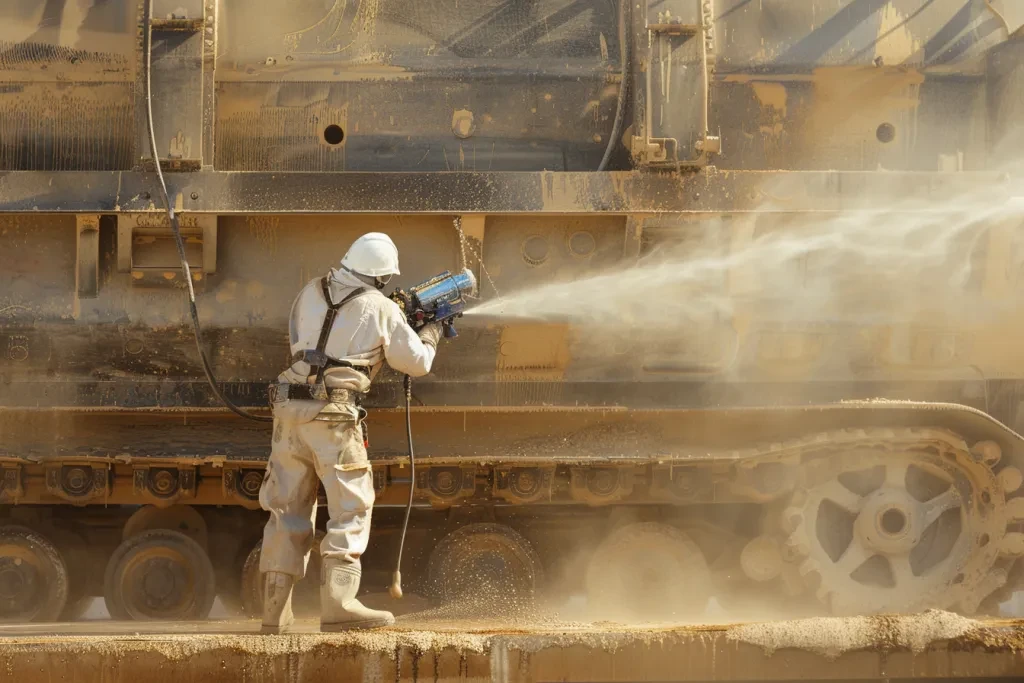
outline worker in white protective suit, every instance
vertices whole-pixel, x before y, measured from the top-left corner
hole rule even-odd
[[[271,453],[259,498],[262,508],[270,513],[263,540],[260,569],[264,574],[263,633],[284,633],[293,622],[291,602],[294,584],[305,574],[312,543],[319,481],[324,484],[330,517],[321,547],[321,631],[384,626],[395,623],[392,613],[367,608],[356,599],[361,577],[360,557],[367,547],[375,493],[362,430],[365,411],[358,405],[384,361],[399,372],[415,377],[429,373],[442,331],[439,324],[428,325],[416,335],[398,305],[380,291],[399,270],[397,247],[386,234],[372,232],[355,240],[337,268],[305,285],[294,302],[290,317],[291,364],[270,388],[274,421]]]

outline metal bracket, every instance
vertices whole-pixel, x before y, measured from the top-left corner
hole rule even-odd
[[[583,467],[572,467],[570,473],[570,492],[573,499],[590,505],[603,505],[621,500],[629,496],[633,491],[635,479],[635,473],[632,467],[619,466],[591,468]]]
[[[21,465],[3,465],[0,469],[0,504],[12,504],[17,503],[24,493],[22,481],[22,469]]]
[[[117,265],[119,272],[131,272],[133,284],[160,285],[183,283],[180,262],[168,218],[163,213],[119,214],[117,228]],[[185,245],[186,255],[194,282],[202,281],[204,276],[215,272],[217,264],[217,216],[187,214],[179,216],[179,225]]]
[[[510,502],[523,504],[550,499],[554,472],[554,467],[537,467],[504,466],[495,468],[494,473],[493,495],[499,498]]]
[[[80,464],[55,464],[45,466],[45,480],[48,493],[76,505],[83,505],[97,498],[106,497],[110,491],[109,482],[110,476],[108,467],[104,465]]]
[[[461,499],[470,497],[475,493],[476,485],[476,467],[442,466],[432,466],[425,469],[419,469],[416,474],[415,490],[428,499],[432,505],[439,507],[446,507]]]
[[[207,0],[204,8],[202,60],[202,76],[203,80],[202,99],[202,163],[204,167],[212,168],[214,163],[214,140],[216,111],[215,94],[216,90],[215,81],[217,47],[218,9],[219,4],[217,0]]]
[[[154,0],[152,11],[152,57],[151,80],[153,103],[153,125],[161,167],[168,171],[200,171],[204,162],[212,165],[212,159],[204,159],[204,97],[212,96],[211,80],[204,72],[210,64],[206,54],[217,47],[207,43],[214,28],[213,13],[208,16],[204,0]],[[137,140],[145,158],[140,161],[140,167],[150,170],[155,167],[150,155],[149,129],[143,112],[137,119]],[[144,82],[139,76],[140,100],[136,106],[144,110]]]
[[[266,471],[259,469],[236,467],[225,467],[222,476],[222,486],[225,497],[238,501],[245,507],[252,509],[259,508],[259,493]]]
[[[715,489],[708,474],[700,468],[689,465],[656,465],[652,467],[649,493],[653,499],[682,503],[711,502],[715,499]]]
[[[372,469],[372,474],[374,491],[376,496],[380,496],[384,492],[388,485],[388,467],[377,467]]]
[[[156,507],[167,507],[184,498],[194,498],[196,486],[196,472],[194,467],[162,467],[146,465],[133,467],[133,490],[135,496],[146,496]]]
[[[654,16],[650,16],[651,4],[646,2],[643,27],[647,40],[641,51],[643,89],[638,92],[637,126],[639,134],[630,139],[630,153],[638,164],[653,167],[705,166],[713,155],[722,153],[721,136],[709,134],[711,71],[713,60],[713,9],[711,0],[699,0],[696,4],[682,0],[669,0],[658,4],[664,8]],[[680,149],[692,143],[689,153]]]
[[[79,214],[76,218],[77,240],[76,276],[77,294],[79,298],[94,298],[98,295],[99,281],[99,215]]]
[[[668,12],[659,13],[659,22],[648,24],[647,28],[652,34],[677,35],[695,35],[703,31],[700,24],[689,24],[683,23],[682,17],[673,16]]]

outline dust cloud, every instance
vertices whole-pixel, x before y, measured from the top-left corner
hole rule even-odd
[[[792,186],[762,186],[766,201],[754,213],[662,223],[663,227],[645,228],[645,248],[637,264],[580,277],[576,273],[536,286],[527,286],[483,302],[465,313],[466,317],[499,324],[528,321],[570,324],[582,330],[586,345],[611,362],[613,341],[625,328],[648,344],[663,340],[677,354],[682,333],[738,324],[743,318],[784,324],[842,326],[900,325],[996,326],[1021,314],[1019,288],[1024,282],[1024,186],[1020,185],[1024,163],[1012,163],[990,173],[968,175],[938,192],[883,201],[852,192],[843,196],[843,210],[833,213],[800,213],[789,211],[785,197],[802,191]],[[676,596],[671,589],[678,581],[647,588],[660,599],[653,604],[637,605],[614,587],[640,581],[635,572],[605,579],[608,600],[601,601],[602,590],[547,606],[569,620],[606,620],[633,624],[657,621],[706,624],[813,617],[816,606],[785,598],[779,590],[743,580],[735,564],[730,569],[709,567],[706,585],[688,584],[689,594]],[[1020,593],[1002,604],[1003,615],[1021,614]],[[702,593],[713,598],[697,601],[693,593]]]
[[[992,231],[1002,231],[1007,237],[1005,246],[1019,252],[1008,256],[1020,263],[1024,244],[1014,234],[1024,216],[1024,197],[1009,179],[1021,177],[1022,164],[991,174],[991,179],[924,199],[912,196],[880,207],[870,196],[844,196],[844,204],[855,209],[831,214],[786,213],[785,201],[769,199],[759,208],[763,213],[708,219],[646,231],[651,246],[633,267],[525,288],[485,302],[466,312],[465,316],[506,321],[515,319],[570,323],[585,326],[614,324],[658,334],[729,319],[754,305],[758,316],[770,315],[774,321],[879,324],[907,321],[933,312],[949,319],[974,320],[1005,314],[1013,299],[984,297],[985,260],[1003,242]],[[786,188],[766,187],[761,192],[766,197],[785,196]]]

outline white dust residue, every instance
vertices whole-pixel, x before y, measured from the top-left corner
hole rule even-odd
[[[831,618],[827,617],[748,624],[731,629],[727,636],[729,640],[753,644],[761,647],[769,654],[781,649],[797,649],[814,652],[832,658],[851,651],[884,648],[904,648],[919,653],[933,643],[955,639],[977,630],[981,626],[978,622],[952,613],[935,610],[930,610],[922,614],[910,616]]]

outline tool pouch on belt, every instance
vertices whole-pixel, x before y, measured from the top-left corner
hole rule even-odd
[[[353,403],[339,403],[331,402],[313,419],[316,421],[339,422],[355,422],[356,426],[360,429],[364,448],[369,448],[368,435],[368,427],[366,422],[367,412],[364,408]],[[353,407],[355,414],[353,416]]]

